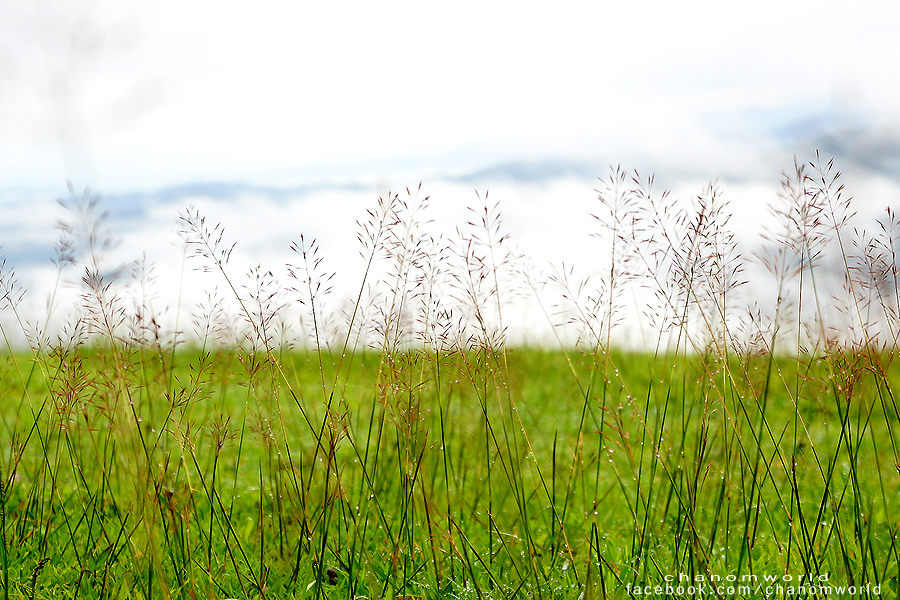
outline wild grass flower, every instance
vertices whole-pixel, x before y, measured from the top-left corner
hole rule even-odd
[[[900,222],[891,210],[878,222],[875,236],[854,228],[853,206],[832,163],[817,160],[787,173],[774,209],[776,222],[758,259],[772,279],[775,297],[752,296],[723,191],[715,184],[686,199],[655,190],[655,180],[616,168],[599,185],[593,218],[598,258],[586,269],[568,264],[537,266],[514,247],[495,197],[475,192],[470,218],[450,237],[435,234],[423,186],[381,196],[358,225],[363,270],[351,297],[342,299],[319,246],[299,232],[291,265],[261,265],[237,274],[231,258],[239,248],[193,207],[180,215],[185,258],[217,276],[218,286],[191,310],[192,332],[172,329],[158,295],[152,266],[146,259],[113,268],[115,241],[98,195],[73,193],[55,257],[60,281],[41,322],[23,322],[18,311],[26,300],[10,268],[0,262],[0,304],[28,337],[31,353],[22,357],[7,337],[7,361],[0,363],[0,427],[8,443],[0,453],[0,543],[4,597],[301,597],[609,597],[674,575],[707,579],[731,573],[817,577],[893,590],[900,579],[897,533],[900,450],[893,367],[898,326],[897,241]],[[509,339],[523,288],[536,298],[560,344],[557,349],[516,347]],[[650,352],[629,351],[620,344],[637,314]],[[65,306],[65,281],[78,271],[76,306]]]

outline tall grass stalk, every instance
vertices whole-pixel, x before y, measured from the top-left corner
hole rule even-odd
[[[55,256],[59,279],[42,320],[26,322],[20,307],[27,299],[4,262],[0,267],[5,353],[0,369],[0,439],[9,441],[0,460],[0,561],[6,598],[607,598],[645,595],[646,586],[695,585],[718,597],[834,597],[842,585],[865,597],[897,595],[900,578],[900,456],[894,362],[900,329],[900,291],[896,262],[900,221],[891,210],[866,235],[832,162],[795,163],[772,204],[774,226],[751,257],[736,240],[724,190],[713,184],[688,200],[655,189],[655,180],[614,168],[599,184],[594,212],[596,259],[590,264],[541,266],[513,246],[494,195],[474,193],[470,219],[449,236],[432,233],[431,200],[420,187],[383,195],[358,223],[360,280],[349,298],[339,297],[323,247],[298,232],[293,264],[236,272],[231,259],[241,248],[194,207],[181,214],[185,274],[205,270],[220,286],[192,310],[193,332],[166,329],[153,273],[146,261],[111,265],[116,244],[98,195],[72,191]],[[523,302],[534,302],[552,332],[546,346],[526,347],[508,342]],[[9,326],[20,328],[29,348],[16,348]],[[61,304],[69,284],[79,291],[75,306]],[[645,350],[627,350],[620,340],[643,338]]]

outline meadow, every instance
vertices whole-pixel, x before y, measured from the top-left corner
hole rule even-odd
[[[22,316],[27,297],[9,265],[0,269],[3,310],[29,343],[19,348],[5,324],[0,384],[0,553],[3,598],[572,598],[673,597],[774,598],[896,597],[900,591],[900,409],[892,389],[900,382],[896,360],[900,323],[896,252],[900,244],[900,219],[888,210],[870,235],[852,225],[853,207],[832,164],[815,161],[789,171],[771,211],[777,223],[756,255],[742,256],[717,187],[686,201],[653,191],[653,182],[614,168],[599,184],[595,218],[600,251],[588,273],[558,265],[541,270],[511,246],[497,205],[480,195],[452,240],[428,234],[428,200],[411,191],[383,196],[359,222],[358,240],[365,274],[351,300],[334,301],[326,259],[313,241],[299,238],[284,281],[263,266],[246,273],[231,272],[231,255],[240,251],[221,227],[190,207],[180,215],[186,262],[217,274],[227,293],[192,308],[190,325],[168,329],[148,302],[129,302],[123,272],[104,262],[111,243],[98,196],[75,197],[54,258],[61,272],[78,272],[81,282],[77,305],[47,309],[66,313],[65,325],[53,331]],[[538,347],[509,344],[511,305],[524,297],[536,305],[559,337]],[[619,344],[616,331],[633,325],[632,304],[652,343],[639,351]],[[745,281],[751,262],[767,279]]]

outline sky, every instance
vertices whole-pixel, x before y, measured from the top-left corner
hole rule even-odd
[[[465,206],[487,192],[502,205],[511,236],[542,264],[589,263],[597,251],[590,238],[597,183],[615,165],[657,175],[662,184],[689,198],[713,180],[721,183],[741,233],[757,236],[782,175],[795,159],[834,158],[865,216],[898,201],[900,189],[900,3],[874,0],[855,2],[773,0],[739,3],[695,1],[561,2],[554,3],[462,1],[446,5],[418,2],[342,2],[157,0],[151,3],[108,0],[0,0],[0,248],[34,298],[50,298],[55,277],[49,258],[60,233],[54,224],[71,217],[57,203],[70,181],[77,196],[86,188],[105,197],[124,257],[146,256],[158,266],[161,290],[184,290],[188,280],[199,298],[210,286],[185,275],[178,217],[189,203],[202,208],[238,242],[239,270],[260,263],[285,265],[300,234],[317,239],[347,291],[353,288],[356,222],[381,192],[423,185],[447,234],[465,215]]]
[[[827,127],[830,119],[875,126],[896,124],[900,81],[898,31],[900,4],[885,1],[841,2],[557,2],[552,5],[515,2],[457,2],[449,7],[418,2],[257,2],[162,1],[139,3],[93,0],[1,1],[0,19],[0,188],[73,183],[110,191],[145,190],[191,182],[227,180],[289,182],[304,178],[338,180],[363,173],[375,177],[461,172],[505,161],[557,159],[636,163],[645,168],[694,170],[711,178],[759,168],[759,160],[796,141],[779,139],[779,130],[801,123]]]

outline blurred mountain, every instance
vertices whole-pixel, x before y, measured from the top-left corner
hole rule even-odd
[[[599,165],[594,162],[573,160],[560,160],[514,161],[497,164],[451,179],[458,182],[469,183],[492,181],[508,181],[527,184],[543,183],[548,181],[565,178],[571,178],[591,180],[604,173],[608,165]]]
[[[177,203],[197,198],[225,201],[234,201],[242,197],[251,196],[263,197],[276,202],[305,197],[313,193],[326,190],[338,190],[357,191],[368,188],[361,184],[315,184],[283,187],[264,185],[258,185],[242,182],[196,182],[145,192],[135,192],[103,196],[105,205],[110,208],[114,208],[118,215],[123,217],[138,216],[150,205],[156,203]]]
[[[800,156],[814,156],[817,150],[824,160],[833,159],[841,171],[864,171],[878,174],[900,181],[900,123],[865,124],[827,114],[793,122],[778,129],[776,134],[783,147]]]
[[[789,165],[792,155],[804,161],[814,159],[817,150],[823,160],[835,159],[836,168],[860,179],[876,174],[900,183],[900,124],[874,124],[830,113],[825,113],[772,125],[771,117],[756,122],[756,127],[767,131],[778,151],[766,156],[747,157],[756,160],[756,166],[737,175],[727,172],[719,173],[725,181],[741,184],[770,178]],[[179,210],[200,199],[229,204],[256,198],[275,203],[297,203],[323,192],[377,193],[375,184],[360,179],[339,183],[307,183],[296,185],[263,185],[245,182],[196,182],[162,188],[155,190],[102,195],[102,207],[109,211],[108,227],[120,233],[139,231],[151,208],[172,205]],[[0,257],[16,265],[45,263],[51,255],[58,232],[52,227],[56,219],[66,219],[65,213],[56,203],[57,198],[66,197],[65,188],[57,190],[0,189],[0,210],[4,216],[0,224]],[[459,175],[436,175],[427,179],[487,187],[499,183],[511,183],[526,186],[537,186],[564,179],[579,180],[592,188],[598,178],[608,174],[610,163],[599,160],[558,159],[516,160],[497,163]],[[682,182],[717,176],[704,171],[709,165],[698,164],[693,168],[673,160],[673,164],[656,166],[657,181],[667,188]]]

